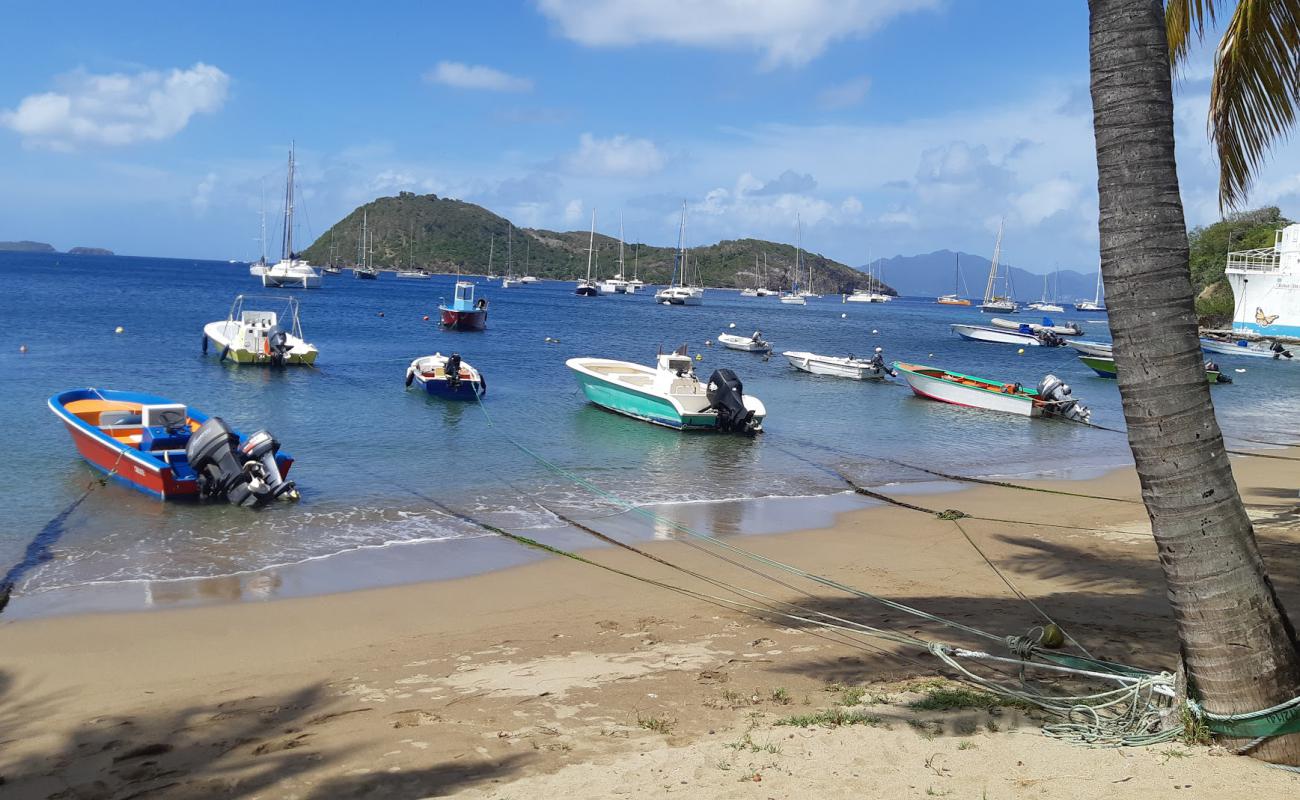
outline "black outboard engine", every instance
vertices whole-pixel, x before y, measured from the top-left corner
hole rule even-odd
[[[1047,374],[1038,385],[1038,395],[1040,399],[1051,404],[1051,409],[1053,414],[1072,421],[1081,422],[1086,424],[1090,422],[1091,411],[1072,396],[1070,387],[1054,375]]]
[[[461,382],[460,373],[462,360],[458,353],[453,353],[447,359],[444,370],[447,379],[448,387],[453,391],[459,388]]]
[[[270,352],[271,363],[276,366],[282,366],[286,363],[291,347],[288,341],[288,334],[282,329],[278,327],[272,327],[267,332],[267,341]]]
[[[268,432],[258,431],[241,446],[238,437],[220,417],[211,417],[192,434],[186,447],[186,458],[197,474],[200,494],[204,498],[224,498],[232,504],[242,506],[259,506],[293,489],[295,484],[282,478],[274,457],[280,446]]]
[[[726,369],[717,369],[710,377],[707,387],[707,397],[711,408],[718,412],[718,430],[726,432],[754,433],[761,423],[755,422],[753,411],[746,408],[743,399],[743,384],[733,371]]]
[[[1232,383],[1232,379],[1228,376],[1222,373],[1218,364],[1211,360],[1206,360],[1204,363],[1204,368],[1207,373],[1212,372],[1217,373],[1217,383],[1223,383],[1227,384]]]
[[[1044,328],[1037,331],[1037,336],[1042,346],[1054,347],[1063,345],[1065,342],[1063,338],[1052,331]]]
[[[897,371],[887,366],[883,357],[883,348],[877,347],[874,354],[869,363],[873,369],[880,373],[893,377],[897,377]]]

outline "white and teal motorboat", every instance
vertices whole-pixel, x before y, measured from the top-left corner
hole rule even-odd
[[[638,419],[681,430],[712,430],[750,434],[760,432],[767,411],[759,399],[744,394],[741,380],[729,369],[716,369],[705,384],[695,376],[692,360],[684,346],[673,353],[659,355],[656,367],[602,358],[572,358],[565,364],[575,372],[584,393],[589,401],[605,409]]]

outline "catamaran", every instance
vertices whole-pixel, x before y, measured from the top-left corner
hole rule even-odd
[[[960,293],[963,289],[966,289],[960,267],[960,253],[956,255],[954,293],[943,295],[936,299],[937,304],[960,306],[971,306],[971,301],[963,297]]]
[[[689,254],[685,246],[684,229],[687,204],[683,203],[681,219],[679,226],[679,244],[669,285],[655,294],[654,299],[657,304],[696,306],[702,305],[704,290],[700,287],[687,285],[687,271],[689,263]],[[680,275],[681,283],[676,283]]]
[[[1074,307],[1077,311],[1092,312],[1104,312],[1107,310],[1102,299],[1102,294],[1103,288],[1101,271],[1099,266],[1097,277],[1094,301],[1083,301],[1075,303]]]
[[[282,287],[319,288],[321,284],[321,275],[307,262],[298,258],[298,254],[293,249],[294,177],[295,165],[293,144],[291,143],[288,160],[285,202],[285,215],[282,242],[282,252],[280,262],[266,268],[261,275],[263,286],[277,288]]]
[[[999,277],[999,267],[1000,251],[1004,228],[1004,222],[1000,222],[996,243],[985,293],[980,307],[981,311],[988,313],[1018,313],[1018,305],[1012,297],[1012,290],[1009,270]],[[999,290],[999,278],[1001,276],[1003,289]]]

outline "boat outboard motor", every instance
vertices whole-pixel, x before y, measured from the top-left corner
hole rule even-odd
[[[1232,379],[1228,376],[1223,374],[1218,364],[1211,360],[1206,360],[1204,363],[1204,368],[1208,374],[1208,372],[1214,372],[1218,374],[1216,383],[1232,383]]]
[[[287,493],[295,492],[295,482],[283,479],[276,457],[281,445],[265,428],[250,435],[239,449],[240,454],[246,459],[243,467],[245,471],[254,475],[254,485],[259,481],[267,487],[267,493],[262,501],[275,499]]]
[[[897,371],[887,366],[882,354],[884,349],[877,347],[873,356],[869,363],[873,369],[880,373],[893,377],[897,377]]]
[[[260,505],[293,488],[292,483],[284,482],[274,461],[274,454],[279,444],[262,430],[257,433],[241,449],[238,437],[220,417],[211,417],[193,433],[186,447],[186,459],[197,474],[200,496],[204,498],[224,498],[233,505],[254,506]],[[265,462],[260,458],[268,443],[261,436],[269,440],[272,469],[268,475]]]
[[[1081,422],[1086,424],[1090,422],[1091,411],[1072,396],[1070,387],[1054,375],[1047,374],[1038,385],[1038,395],[1041,400],[1052,404],[1052,413],[1072,421]]]
[[[1064,339],[1052,331],[1047,329],[1040,329],[1037,333],[1037,337],[1043,346],[1054,347],[1064,345]]]
[[[282,329],[278,327],[272,327],[266,333],[268,347],[272,364],[280,367],[285,364],[289,353],[292,348],[288,340],[288,334]]]
[[[448,387],[453,391],[459,388],[461,381],[460,372],[462,360],[458,353],[453,353],[447,359],[444,370],[447,379]]]
[[[712,374],[707,385],[707,397],[711,408],[717,411],[718,419],[718,429],[725,432],[753,433],[757,425],[754,420],[754,412],[746,408],[743,399],[743,384],[733,371],[726,369],[717,369]]]

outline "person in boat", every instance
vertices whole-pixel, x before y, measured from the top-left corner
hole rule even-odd
[[[475,304],[475,308],[480,311],[486,311],[488,304],[486,298],[479,298]]]
[[[872,368],[879,372],[887,375],[891,377],[897,377],[897,371],[886,366],[883,356],[883,347],[876,347],[874,354],[870,362]]]
[[[756,330],[751,337],[752,342],[761,344],[763,341],[761,335],[761,330]]]

